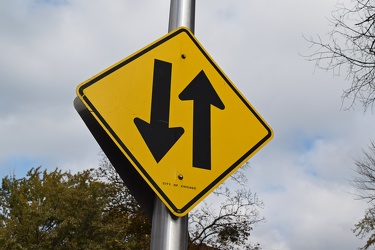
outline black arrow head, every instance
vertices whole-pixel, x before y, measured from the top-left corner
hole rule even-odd
[[[184,128],[180,127],[169,128],[167,123],[160,121],[151,124],[139,118],[135,118],[134,122],[143,138],[154,158],[158,163],[162,159],[182,135],[184,132]]]
[[[191,100],[198,101],[204,105],[205,104],[210,104],[220,109],[224,109],[225,107],[223,103],[213,87],[211,83],[206,75],[203,70],[202,70],[179,95],[180,100]]]

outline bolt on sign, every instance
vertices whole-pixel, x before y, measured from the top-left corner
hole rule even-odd
[[[172,213],[179,217],[185,215],[269,141],[273,135],[272,130],[223,72],[189,30],[185,28],[179,28],[161,38],[82,83],[77,88],[77,95],[114,142]]]

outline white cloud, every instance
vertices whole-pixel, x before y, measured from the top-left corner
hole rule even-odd
[[[375,135],[373,130],[374,116],[370,113],[364,115],[362,110],[343,111],[341,104],[341,92],[348,83],[341,78],[333,78],[332,74],[314,70],[314,65],[298,54],[310,54],[309,45],[301,36],[324,34],[330,30],[327,20],[336,0],[245,1],[206,0],[197,2],[196,19],[196,34],[199,40],[224,71],[271,126],[275,133],[274,139],[249,162],[253,166],[249,171],[250,186],[265,202],[264,214],[268,221],[256,227],[253,236],[265,249],[341,249],[353,249],[361,244],[350,230],[361,217],[366,205],[354,199],[350,193],[355,192],[348,181],[352,177],[353,159],[357,157]],[[16,168],[16,175],[22,175],[25,170],[40,164],[47,168],[61,167],[74,170],[89,168],[97,165],[99,148],[73,107],[76,85],[165,34],[168,27],[169,1],[151,0],[133,1],[129,0],[97,1],[80,0],[74,1],[26,1],[14,0],[4,2],[0,8],[0,170],[0,174],[8,174]]]

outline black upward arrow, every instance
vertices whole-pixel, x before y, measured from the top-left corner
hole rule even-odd
[[[211,168],[211,104],[222,110],[226,108],[220,98],[215,91],[203,70],[202,70],[179,95],[180,100],[194,100],[193,115],[193,166],[199,168],[210,170]]]
[[[169,128],[170,97],[171,87],[171,78],[172,64],[167,62],[155,59],[154,64],[153,84],[152,95],[151,114],[150,123],[147,122],[139,118],[135,118],[134,122],[148,147],[156,161],[159,162],[177,141],[185,131],[182,127]]]

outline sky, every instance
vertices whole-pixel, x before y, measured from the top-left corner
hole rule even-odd
[[[249,160],[250,169],[246,170],[249,186],[266,204],[260,212],[266,218],[266,222],[258,224],[251,235],[251,241],[260,243],[264,250],[306,250],[327,249],[332,250],[355,249],[364,243],[351,232],[354,225],[364,214],[367,204],[356,199],[355,191],[350,182],[354,175],[354,161],[362,156],[362,152],[375,138],[374,126],[375,118],[371,110],[365,113],[360,105],[348,110],[350,100],[343,103],[341,99],[342,92],[350,84],[344,76],[338,77],[329,72],[319,70],[302,56],[314,52],[303,37],[322,35],[322,39],[329,39],[326,35],[332,28],[327,20],[335,6],[336,0],[277,0],[261,1],[239,0],[197,0],[195,35],[211,56],[242,93],[274,130],[274,139]],[[3,0],[0,10],[0,176],[12,175],[23,176],[30,168],[40,166],[52,170],[57,167],[67,170],[76,171],[98,166],[100,148],[74,109],[73,102],[77,85],[106,68],[166,34],[168,29],[169,0],[73,0]]]

